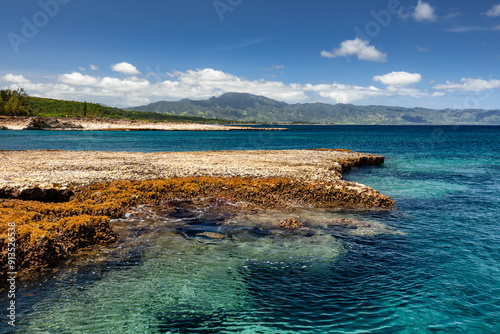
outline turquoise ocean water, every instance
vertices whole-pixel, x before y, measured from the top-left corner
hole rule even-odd
[[[162,214],[161,208],[139,208],[124,219],[114,222],[117,229],[128,236],[124,241],[99,252],[76,268],[67,268],[34,282],[20,284],[17,296],[18,307],[16,331],[20,333],[500,333],[500,127],[289,126],[290,131],[262,132],[100,132],[0,131],[0,150],[41,149],[134,151],[142,152],[210,150],[338,148],[386,155],[384,166],[355,169],[343,175],[345,179],[365,184],[393,197],[398,206],[392,211],[360,211],[299,208],[287,211],[240,212],[230,205],[207,204],[201,207],[182,202],[166,203],[168,214]],[[299,237],[272,234],[258,224],[295,216],[318,232],[314,235]],[[370,223],[364,227],[344,230],[332,229],[328,222],[341,217]],[[206,231],[224,233],[230,237],[219,240],[200,238],[197,233]],[[0,333],[11,330],[2,314]],[[7,305],[5,292],[0,295],[0,305]]]

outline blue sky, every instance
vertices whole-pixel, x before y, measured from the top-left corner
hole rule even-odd
[[[123,0],[24,0],[4,2],[0,18],[0,87],[14,89],[24,87],[30,95],[101,103],[119,107],[140,105],[161,100],[203,99],[229,92],[246,92],[265,96],[290,103],[311,102],[394,105],[407,107],[500,109],[500,1],[430,0],[360,0],[354,1],[308,0],[145,0],[141,1]]]

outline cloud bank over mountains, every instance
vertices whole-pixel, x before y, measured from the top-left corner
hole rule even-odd
[[[177,100],[185,98],[196,99],[203,99],[229,92],[251,93],[290,103],[322,101],[332,103],[354,103],[379,97],[406,96],[411,98],[438,97],[457,92],[473,92],[500,89],[500,80],[491,80],[463,78],[458,82],[448,81],[444,83],[437,83],[426,89],[419,87],[423,79],[421,74],[397,71],[372,77],[373,85],[361,86],[338,83],[288,83],[263,79],[250,80],[228,73],[210,68],[182,71],[160,74],[143,74],[132,64],[123,62],[111,66],[112,70],[127,76],[119,77],[90,75],[78,72],[65,73],[37,82],[20,74],[9,73],[0,78],[0,86],[12,89],[25,88],[31,95],[63,99],[89,100],[121,107],[140,105],[161,100]],[[376,87],[375,83],[379,83],[380,87]]]

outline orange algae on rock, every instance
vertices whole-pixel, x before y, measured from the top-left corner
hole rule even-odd
[[[0,200],[0,262],[4,272],[8,258],[7,253],[8,227],[9,223],[16,223],[17,269],[51,266],[69,257],[80,249],[93,245],[110,243],[116,241],[116,235],[111,226],[110,219],[121,218],[134,206],[145,204],[159,204],[165,201],[179,199],[203,200],[212,198],[229,200],[234,203],[242,202],[248,205],[270,208],[297,206],[330,206],[347,205],[375,207],[392,207],[394,203],[390,197],[382,195],[373,189],[352,182],[342,181],[335,182],[309,181],[291,178],[275,177],[266,178],[195,176],[191,177],[136,181],[119,181],[88,185],[73,189],[74,194],[70,201],[59,203],[13,200]]]
[[[77,250],[92,245],[112,242],[116,240],[116,235],[110,224],[109,216],[88,215],[84,212],[92,209],[74,201],[63,203],[46,203],[31,201],[5,200],[0,203],[0,261],[2,270],[1,275],[6,273],[8,257],[8,227],[14,223],[16,235],[15,251],[16,271],[28,268],[39,268],[55,264],[67,258]]]

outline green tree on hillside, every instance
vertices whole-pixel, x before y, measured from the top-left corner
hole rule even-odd
[[[29,116],[33,114],[33,110],[29,107],[29,97],[27,93],[22,88],[17,90],[0,90],[0,115],[13,116]]]

